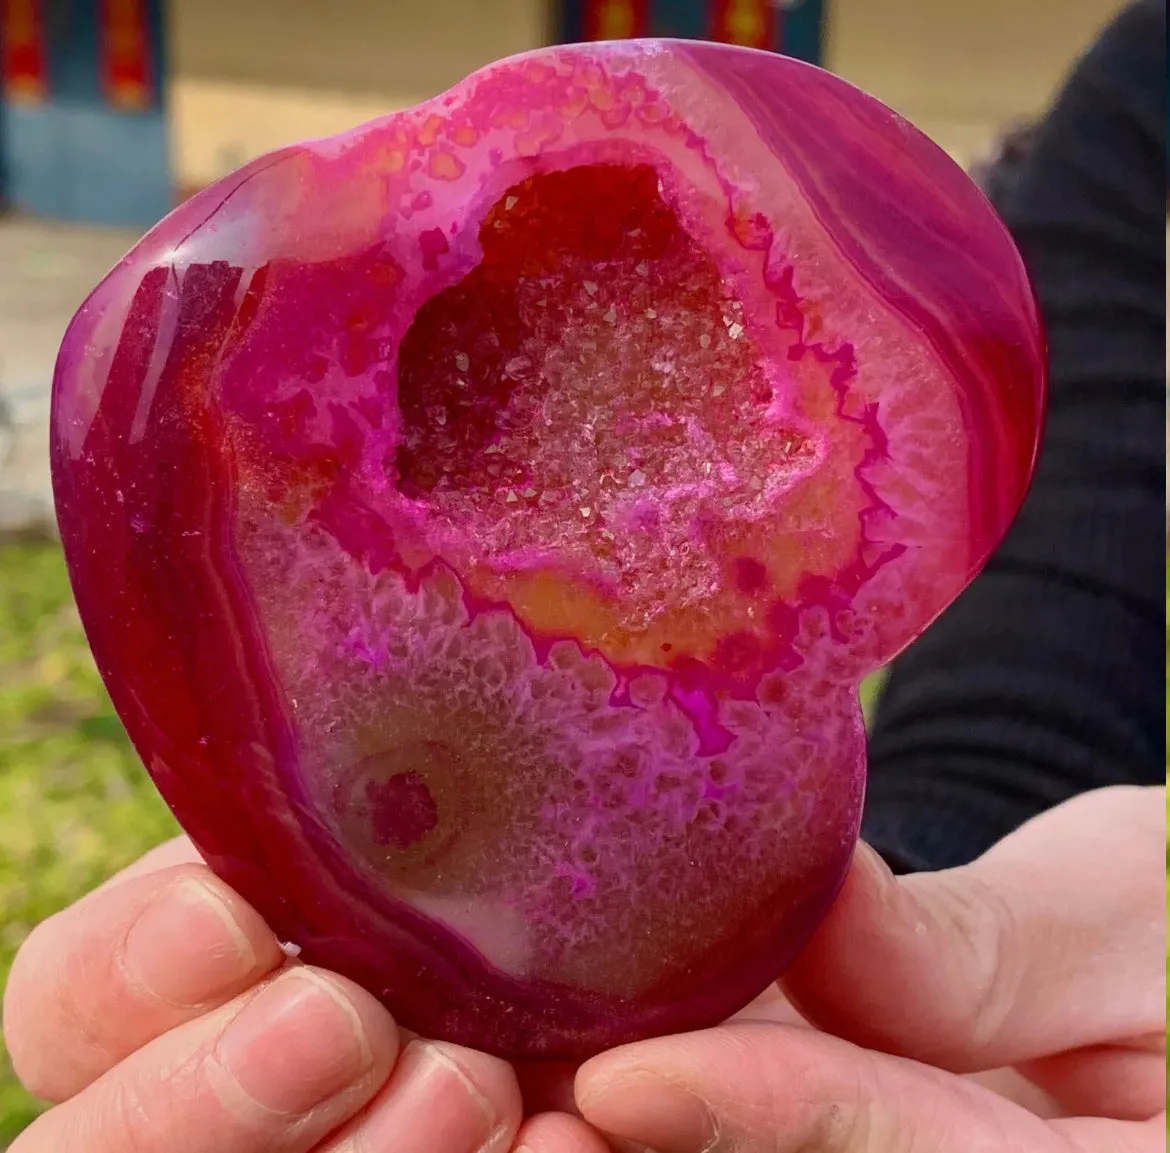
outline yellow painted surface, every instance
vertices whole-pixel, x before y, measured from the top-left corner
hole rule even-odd
[[[965,164],[991,144],[1000,129],[1017,119],[1041,112],[1075,61],[1122,4],[1119,0],[904,0],[832,0],[828,62],[832,69],[901,112]]]
[[[544,0],[170,0],[170,35],[174,74],[171,88],[173,169],[179,187],[191,187],[210,182],[264,151],[299,139],[338,132],[388,111],[412,105],[447,88],[471,72],[493,60],[537,46],[546,40],[548,10]]]
[[[230,0],[171,0],[173,145],[176,182],[187,187],[209,182],[263,151],[305,137],[330,134],[436,94],[488,61],[541,44],[547,35],[549,7],[542,0]],[[965,164],[988,148],[1003,125],[1041,110],[1079,53],[1119,5],[1116,0],[855,0],[830,0],[828,66],[898,109]]]

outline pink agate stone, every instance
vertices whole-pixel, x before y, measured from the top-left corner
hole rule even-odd
[[[339,136],[275,151],[202,192],[160,223],[97,288],[68,329],[56,370],[52,459],[62,534],[83,621],[115,705],[159,788],[211,865],[312,961],[361,981],[410,1029],[515,1057],[572,1058],[636,1037],[717,1023],[763,990],[796,954],[837,894],[858,833],[866,755],[857,684],[911,641],[967,584],[1006,530],[1029,483],[1041,422],[1045,358],[1036,307],[1019,256],[988,203],[946,155],[889,110],[830,74],[777,56],[699,43],[635,41],[544,50],[493,65],[433,101]]]

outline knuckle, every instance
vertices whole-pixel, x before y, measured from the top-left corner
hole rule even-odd
[[[17,949],[10,971],[5,997],[5,1007],[25,1001],[36,990],[37,978],[43,967],[44,962],[53,950],[53,942],[46,942],[45,938],[55,936],[55,923],[62,914],[56,914],[34,927]]]
[[[876,1141],[878,1128],[872,1107],[873,1095],[870,1085],[870,1060],[860,1055],[839,1071],[840,1075],[830,1078],[814,1071],[804,1085],[799,1096],[799,1123],[792,1127],[793,1141],[776,1141],[775,1153],[864,1153],[889,1147]]]
[[[220,983],[214,996],[229,996],[260,972],[277,968],[284,955],[254,912],[239,921],[239,898],[203,866],[196,863],[181,863],[150,875],[127,880],[115,889],[95,893],[47,919],[32,930],[16,953],[4,997],[3,1031],[15,1074],[33,1095],[54,1103],[70,1098],[149,1039],[164,1032],[201,1007],[173,1004],[143,986],[127,963],[126,949],[146,909],[175,907],[182,911],[192,881],[208,888],[230,909],[234,932],[246,934],[246,945],[240,944],[240,972],[228,975],[226,966],[211,970]],[[196,942],[191,958],[202,957]]]
[[[848,1047],[848,1059],[842,1059],[842,1052],[823,1051],[816,1056],[806,1051],[804,1058],[784,1045],[772,1043],[783,1035],[767,1024],[759,1029],[727,1030],[729,1048],[720,1067],[734,1074],[736,1088],[736,1114],[734,1132],[720,1131],[714,1149],[719,1150],[758,1149],[762,1153],[866,1153],[893,1147],[870,1142],[878,1131],[873,1110],[875,1071],[871,1054]]]
[[[937,1023],[938,1044],[928,1044],[915,1051],[914,1056],[933,1065],[964,1071],[991,1053],[1007,1028],[1026,980],[1026,950],[1019,948],[1024,927],[1008,896],[998,886],[983,878],[972,866],[932,875],[932,899],[923,905],[933,933],[946,943],[946,980],[934,991],[922,1011]]]
[[[164,1149],[186,1148],[193,1140],[200,1149],[222,1149],[244,1136],[250,1149],[268,1148],[267,1139],[271,1136],[257,1118],[228,1116],[208,1084],[207,1066],[209,1048],[205,1038],[153,1052],[144,1061],[134,1058],[122,1063],[69,1100],[48,1111],[26,1132],[35,1135],[27,1151],[18,1145],[12,1153],[157,1153]]]
[[[1021,928],[1010,901],[991,884],[969,877],[963,888],[956,929],[961,935],[970,968],[969,993],[962,1010],[968,1030],[968,1052],[978,1054],[989,1050],[1002,1035],[1019,1001],[1019,994],[1025,974],[1020,963],[1023,951],[1011,945],[1020,938]]]
[[[103,1084],[101,1093],[88,1093],[44,1112],[18,1136],[8,1153],[72,1153],[83,1150],[87,1153],[156,1153],[159,1144],[147,1137],[151,1130],[143,1125],[147,1115],[131,1086],[112,1078],[109,1084]]]
[[[153,1122],[152,1111],[148,1109],[138,1086],[132,1078],[114,1076],[104,1088],[100,1108],[96,1110],[98,1149],[116,1150],[120,1153],[151,1153],[158,1148],[158,1126]]]
[[[32,1095],[51,1102],[59,1098],[52,1074],[54,1039],[46,1012],[47,1005],[46,986],[52,982],[53,958],[57,936],[55,917],[34,928],[19,948],[13,962],[5,992],[3,1011],[3,1034],[10,1061],[18,1079]]]
[[[873,1095],[868,1086],[868,1064],[859,1059],[835,1092],[821,1094],[814,1104],[805,1104],[806,1116],[796,1146],[784,1149],[783,1153],[867,1153],[871,1149],[888,1148],[876,1141],[876,1125],[872,1105]]]
[[[4,1011],[4,1034],[14,1071],[25,1088],[33,1095],[54,1103],[67,1099],[118,1056],[110,1051],[103,1019],[107,1007],[91,995],[94,988],[106,987],[104,968],[110,962],[110,951],[88,941],[75,905],[53,915],[34,928],[15,956],[5,996]]]

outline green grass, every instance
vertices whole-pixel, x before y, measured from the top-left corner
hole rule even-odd
[[[151,847],[176,833],[176,825],[150,782],[112,710],[89,653],[73,603],[60,551],[56,546],[31,544],[0,546],[0,987],[4,984],[17,946],[33,925],[67,905]],[[0,1042],[0,1150],[36,1115],[38,1105],[19,1087]]]
[[[0,986],[4,985],[16,948],[32,926],[73,901],[152,846],[173,835],[178,829],[152,786],[111,707],[91,659],[73,603],[59,548],[46,544],[0,546]],[[0,1150],[35,1117],[39,1106],[18,1086],[0,1041]],[[863,688],[863,703],[870,709],[879,686],[877,679]],[[1168,733],[1170,737],[1170,696],[1168,692]]]

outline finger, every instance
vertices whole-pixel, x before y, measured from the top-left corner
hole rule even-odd
[[[546,1113],[530,1118],[519,1132],[513,1153],[616,1153],[626,1153],[620,1146],[612,1146],[594,1129],[578,1118],[561,1113]]]
[[[724,1150],[740,1153],[883,1153],[989,1153],[1015,1148],[1033,1153],[1070,1153],[1068,1138],[1076,1129],[1056,1130],[1040,1118],[963,1079],[899,1058],[869,1052],[811,1030],[746,1022],[700,1033],[636,1044],[608,1053],[584,1065],[577,1079],[578,1102],[586,1119],[598,1128],[665,1153],[713,1153]],[[1099,1148],[1122,1149],[1139,1131],[1124,1121],[1100,1132]]]
[[[1007,1068],[964,1075],[972,1082],[981,1086],[1043,1118],[1049,1119],[1071,1115],[1067,1109],[1017,1070]]]
[[[222,1008],[150,1042],[69,1101],[41,1116],[18,1140],[10,1153],[148,1153],[306,1153],[367,1104],[390,1074],[397,1054],[397,1035],[392,1019],[374,998],[350,982],[305,966],[295,966]]]
[[[1058,1102],[1066,1115],[1089,1115],[1131,1120],[1145,1119],[1165,1107],[1166,1097],[1166,1058],[1163,1050],[1102,1046],[1060,1054],[1024,1065],[1021,1070],[1034,1083],[1043,1088]]]
[[[17,1075],[34,1095],[57,1102],[67,1099],[152,1039],[227,1002],[274,971],[285,958],[278,943],[258,913],[204,866],[187,864],[141,874],[88,897],[36,927],[15,958],[4,1000],[5,1036]]]
[[[961,1072],[1013,1065],[1061,1051],[1110,1043],[1155,1031],[1164,1021],[1165,920],[1163,910],[1164,790],[1127,788],[1087,794],[1027,824],[973,865],[941,873],[895,879],[873,852],[861,846],[840,897],[816,935],[785,975],[785,986],[800,1010],[820,1027],[858,1043]]]
[[[1101,1153],[1102,1149],[1113,1153],[1162,1153],[1166,1148],[1167,1118],[1164,1110],[1161,1114],[1143,1123],[1133,1123],[1123,1127],[1097,1118],[1081,1118],[1053,1123],[1055,1128],[1066,1135],[1073,1149],[1080,1153]]]
[[[551,1062],[530,1061],[513,1063],[523,1096],[526,1115],[547,1114],[574,1114],[576,1110],[573,1088],[574,1076],[581,1062]],[[807,1027],[807,1023],[794,1008],[778,985],[773,984],[732,1018],[732,1020],[761,1020]]]
[[[405,1049],[392,1076],[371,1104],[328,1142],[318,1153],[483,1153],[508,1153],[522,1121],[522,1105],[519,1087],[511,1067],[503,1060],[452,1044],[413,1040]]]

